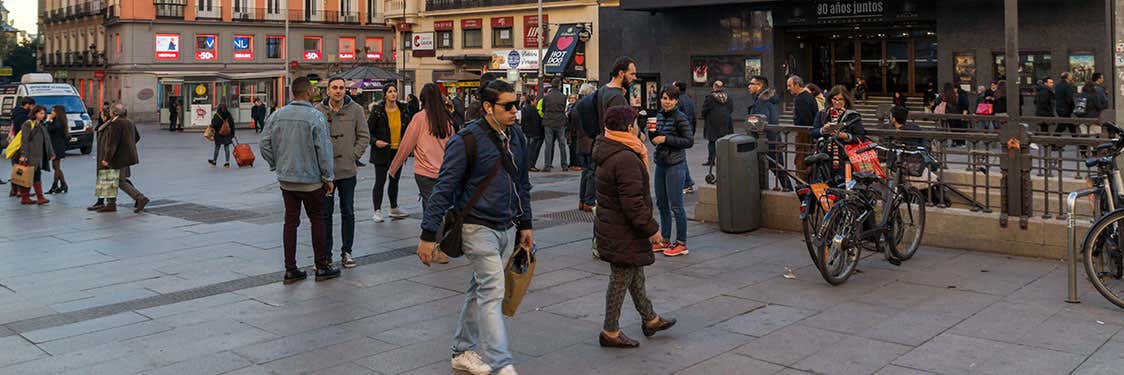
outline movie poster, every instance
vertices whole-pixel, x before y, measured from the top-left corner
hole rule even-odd
[[[747,60],[756,60],[754,63],[759,73],[760,71],[760,59],[748,59],[743,56],[696,56],[691,58],[692,76],[692,83],[696,86],[709,86],[718,80],[723,81],[724,85],[728,87],[747,87],[748,81],[746,69],[751,62]]]
[[[762,75],[762,60],[759,58],[746,58],[745,61],[745,78],[747,82],[754,76]]]
[[[955,66],[954,70],[958,85],[962,87],[966,86],[969,88],[964,91],[973,92],[971,88],[974,83],[977,70],[974,55],[971,53],[956,53],[954,57],[955,62]]]
[[[1091,80],[1091,77],[1095,70],[1095,61],[1093,53],[1076,53],[1070,55],[1069,58],[1070,72],[1074,80],[1074,84],[1078,87],[1083,86],[1085,82]]]

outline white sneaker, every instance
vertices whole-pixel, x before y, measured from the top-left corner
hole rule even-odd
[[[492,371],[491,367],[483,361],[477,353],[473,351],[467,351],[451,359],[451,367],[456,370],[469,372],[474,375],[490,375]]]
[[[507,365],[499,370],[496,375],[518,375],[513,366],[514,365]]]
[[[400,219],[404,218],[409,217],[409,214],[397,208],[391,208],[389,214],[390,217],[396,219]]]
[[[381,210],[376,210],[373,215],[372,217],[373,221],[377,223],[380,222],[384,222],[384,219],[382,215]]]

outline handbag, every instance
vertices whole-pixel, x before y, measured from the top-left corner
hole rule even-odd
[[[513,317],[528,290],[532,281],[535,268],[537,262],[536,258],[537,248],[533,247],[530,249],[520,245],[520,241],[516,240],[515,248],[505,267],[505,293],[502,302],[502,310],[503,314],[509,317]]]
[[[26,188],[29,188],[33,186],[34,172],[35,174],[36,167],[22,164],[16,164],[12,166],[10,180],[12,184]]]
[[[947,110],[947,102],[943,102],[939,104],[934,108],[933,113],[938,114],[945,114]]]
[[[437,248],[448,256],[454,258],[464,256],[462,233],[464,219],[479,200],[491,182],[497,175],[502,166],[504,159],[501,152],[501,156],[497,161],[491,172],[482,183],[478,186],[477,190],[465,206],[457,209],[452,208],[445,212],[441,225],[438,231],[439,237],[437,243]],[[462,136],[466,143],[466,151],[468,159],[468,166],[472,165],[476,157],[476,141],[471,132],[465,132]],[[469,168],[465,173],[461,187],[466,182],[471,173]]]
[[[992,115],[994,109],[993,104],[989,103],[978,103],[975,113],[979,115]]]
[[[4,154],[4,158],[10,159],[17,153],[22,146],[22,129],[20,132],[16,133],[9,143],[6,147]]]
[[[215,133],[214,128],[213,128],[209,126],[204,129],[203,134],[203,138],[208,141],[213,142]]]

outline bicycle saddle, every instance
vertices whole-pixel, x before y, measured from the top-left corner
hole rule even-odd
[[[1085,161],[1086,167],[1091,168],[1102,166],[1107,166],[1112,165],[1114,161],[1112,157],[1102,157],[1098,158],[1090,158]]]
[[[831,159],[831,155],[824,153],[816,153],[805,158],[804,161],[805,164],[815,164],[820,162],[827,161]]]
[[[856,173],[852,176],[857,182],[866,185],[868,185],[880,180],[881,179],[877,174],[871,173]]]

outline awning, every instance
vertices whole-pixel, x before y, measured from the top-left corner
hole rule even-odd
[[[359,66],[338,75],[340,78],[351,81],[369,80],[378,81],[394,81],[403,79],[399,75],[387,71],[381,68],[373,66]]]
[[[191,72],[177,71],[173,72],[165,71],[148,71],[142,73],[152,74],[159,78],[218,78],[232,80],[257,79],[264,78],[275,78],[285,76],[285,70],[273,70],[271,71],[262,71],[237,73],[217,72]]]
[[[490,63],[492,59],[492,55],[488,54],[461,54],[459,55],[442,55],[437,58],[440,60],[446,61],[461,62],[485,62]]]

